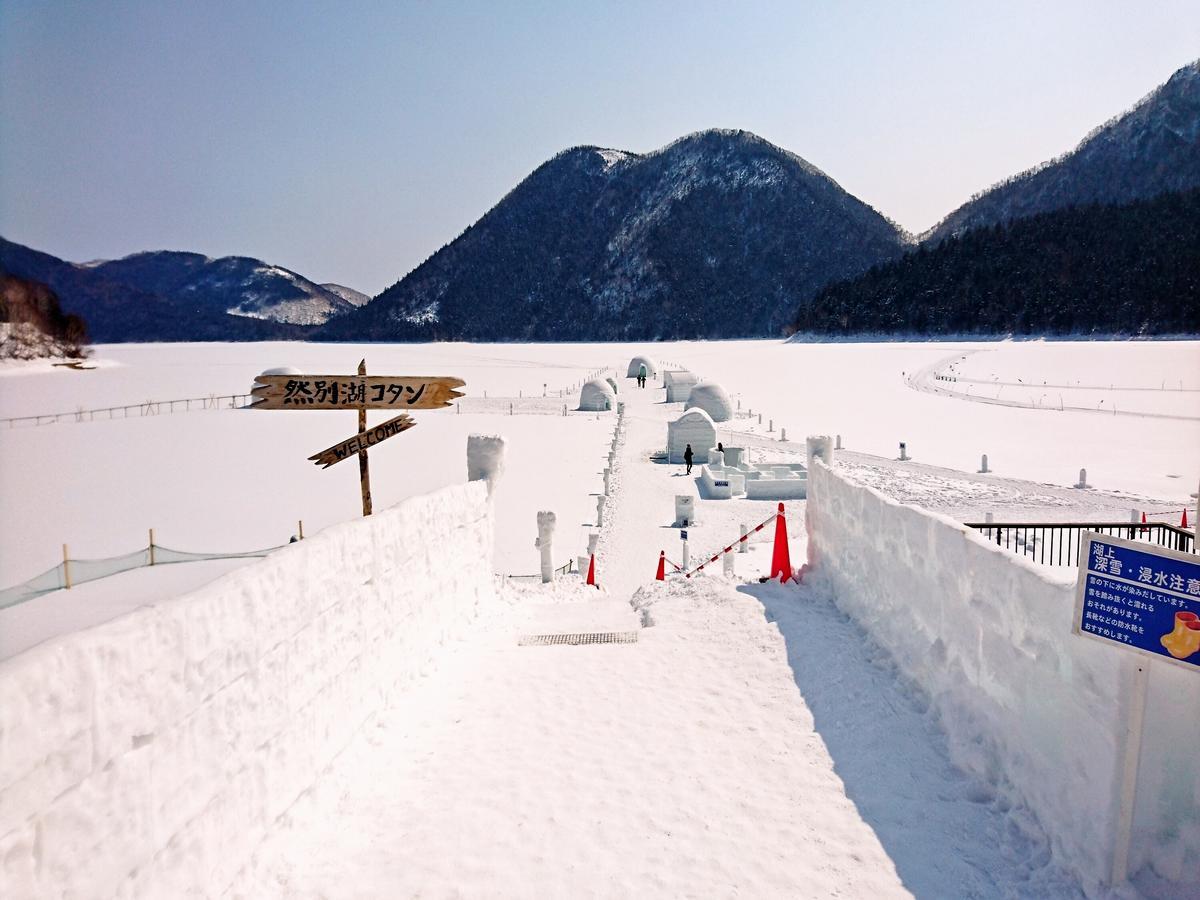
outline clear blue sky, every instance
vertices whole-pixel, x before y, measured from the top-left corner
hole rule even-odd
[[[980,188],[1070,148],[1093,127],[1126,108],[1200,54],[1200,4],[1194,0],[1151,2],[1001,2],[655,3],[251,2],[72,2],[4,0],[0,4],[0,235],[78,262],[164,248],[261,257],[321,281],[337,281],[373,294],[395,281],[475,220],[540,163],[565,147],[586,143],[644,152],[708,127],[744,128],[807,158],[853,193],[912,231],[924,230]]]

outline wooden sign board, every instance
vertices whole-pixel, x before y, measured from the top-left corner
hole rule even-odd
[[[455,377],[308,375],[258,375],[251,392],[253,399],[250,408],[264,410],[434,409],[447,407],[464,393],[456,389],[465,386],[464,380]]]
[[[354,457],[361,451],[365,451],[387,439],[414,427],[417,423],[405,413],[332,446],[308,458],[317,465],[327,468],[343,460]]]

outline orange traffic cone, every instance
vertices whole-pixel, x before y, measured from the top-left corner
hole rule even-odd
[[[784,504],[780,502],[778,508],[773,553],[770,576],[772,580],[778,575],[782,584],[792,577],[792,573],[784,512]]]
[[[660,551],[660,557],[658,562],[657,571],[655,578],[658,581],[665,581],[665,551]]]
[[[589,567],[587,577],[586,584],[590,586],[594,586],[598,587],[595,580],[595,558],[593,553],[590,558]]]
[[[1181,522],[1180,527],[1186,529],[1189,527],[1187,515],[1187,510],[1186,506],[1183,510]]]

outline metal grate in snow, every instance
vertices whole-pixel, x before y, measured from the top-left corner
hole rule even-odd
[[[633,631],[621,632],[545,634],[535,635],[527,635],[520,637],[518,642],[520,646],[541,645],[573,645],[615,643],[633,643],[638,641],[638,631]]]

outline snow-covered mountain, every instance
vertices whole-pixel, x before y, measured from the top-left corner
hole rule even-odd
[[[364,305],[371,300],[371,296],[348,287],[334,283],[324,283],[319,286],[336,295],[350,304],[355,307]]]
[[[1100,202],[1122,203],[1200,186],[1200,59],[1176,71],[1167,82],[1146,96],[1134,108],[1097,128],[1069,153],[1004,181],[955,210],[923,237],[934,242],[977,226],[994,224],[1076,205]]]
[[[137,253],[121,259],[74,263],[0,239],[0,271],[48,285],[60,298],[64,311],[82,316],[96,342],[138,341],[303,339],[313,327],[355,308],[365,295],[339,285],[321,286],[287,269],[244,257],[210,258],[200,254],[170,251]]]
[[[134,254],[118,260],[89,263],[88,267],[107,280],[170,297],[189,307],[219,308],[227,314],[298,325],[317,325],[355,308],[355,304],[341,295],[287,269],[252,258],[231,256],[214,259],[193,253],[170,251],[154,251]]]
[[[761,336],[778,333],[798,304],[832,281],[854,275],[902,253],[907,237],[894,225],[805,160],[745,131],[711,131],[688,136],[647,155],[589,146],[567,149],[539,167],[462,235],[363,308],[329,323],[322,336],[365,339],[498,339],[589,340]]]

